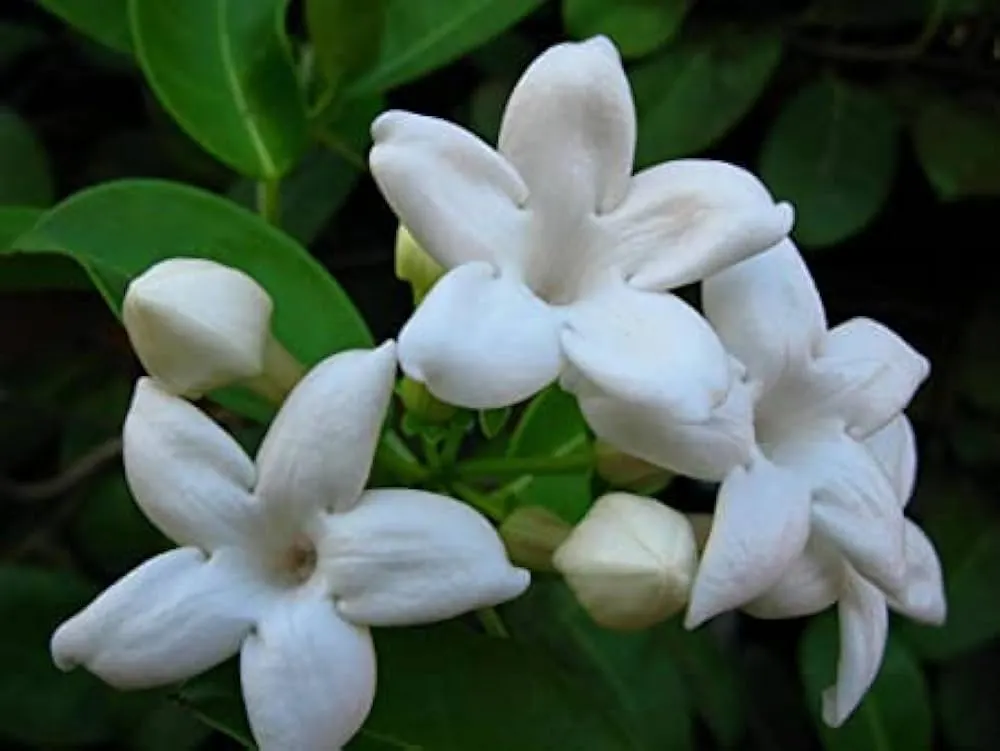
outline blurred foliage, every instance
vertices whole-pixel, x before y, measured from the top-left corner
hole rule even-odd
[[[495,140],[506,96],[526,64],[550,43],[603,33],[616,41],[626,61],[638,110],[638,166],[680,157],[721,158],[756,169],[775,194],[797,205],[796,240],[805,248],[834,322],[858,314],[879,317],[928,354],[935,369],[913,409],[924,460],[913,510],[944,559],[950,614],[940,630],[894,621],[882,671],[862,707],[839,732],[820,727],[818,694],[832,674],[837,642],[833,615],[774,624],[730,614],[691,634],[674,622],[640,634],[613,634],[592,625],[560,582],[542,576],[527,596],[499,610],[512,639],[487,636],[476,620],[378,634],[381,686],[372,718],[351,749],[782,749],[989,749],[1000,744],[996,698],[1000,671],[1000,300],[992,266],[1000,180],[1000,4],[993,0],[389,0],[359,4],[344,0],[8,0],[0,9],[0,249],[30,251],[0,256],[0,744],[7,748],[85,747],[153,751],[241,747],[248,737],[231,664],[167,691],[119,695],[83,673],[62,676],[51,664],[46,646],[51,629],[101,587],[168,543],[148,525],[129,498],[115,444],[137,370],[122,333],[90,283],[116,308],[127,280],[155,259],[177,254],[208,255],[252,271],[277,299],[278,335],[303,359],[393,335],[410,310],[409,290],[392,277],[393,219],[365,172],[370,120],[386,107],[403,107],[456,120]],[[525,408],[472,415],[460,410],[446,425],[406,423],[406,439],[436,453],[458,450],[455,436],[477,435],[475,458],[570,456],[591,441],[574,402],[552,389]],[[574,522],[606,483],[581,471],[551,477],[524,476],[488,489],[493,506],[541,505]],[[266,408],[236,391],[220,394],[216,414],[252,448]],[[678,479],[660,494],[676,508],[706,511],[712,499],[699,484]]]

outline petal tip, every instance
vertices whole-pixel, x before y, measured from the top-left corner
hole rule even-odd
[[[599,34],[589,38],[581,43],[582,48],[595,51],[610,57],[617,62],[621,60],[620,55],[617,47],[609,36],[603,34]]]
[[[392,137],[400,124],[406,119],[408,115],[405,111],[399,110],[389,110],[382,113],[372,122],[370,130],[372,138],[377,146],[380,142]]]
[[[795,221],[795,211],[793,205],[785,200],[776,204],[774,208],[776,220],[775,221],[779,226],[781,234],[786,235],[791,232],[793,226]]]
[[[71,629],[73,621],[68,621],[57,628],[50,640],[50,652],[53,662],[58,669],[64,672],[68,672],[76,668],[83,662],[78,655],[73,643],[75,641]]]

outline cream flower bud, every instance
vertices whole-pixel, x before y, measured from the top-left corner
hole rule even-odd
[[[127,290],[122,311],[123,322],[137,356],[148,373],[173,393],[196,398],[208,391],[237,382],[242,382],[271,399],[279,402],[301,376],[302,368],[271,335],[272,302],[266,291],[253,279],[242,271],[206,259],[174,258],[156,264],[132,281]]]
[[[607,628],[626,630],[645,628],[666,619],[684,609],[697,566],[697,548],[691,524],[684,515],[651,499],[624,493],[612,493],[598,499],[587,515],[554,554],[554,566],[561,573],[581,604],[597,623]]]
[[[505,518],[499,529],[511,560],[515,563],[536,571],[553,571],[552,557],[554,553],[570,534],[571,526],[554,513],[540,506],[523,506],[516,509]]]
[[[397,278],[408,283],[411,287],[415,305],[419,304],[441,276],[445,273],[445,269],[420,247],[405,227],[400,223],[397,234],[395,249],[395,273]]]

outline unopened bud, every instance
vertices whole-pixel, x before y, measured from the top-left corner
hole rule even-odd
[[[498,530],[507,548],[509,557],[514,563],[536,571],[554,571],[552,557],[557,548],[564,542],[571,532],[571,526],[554,513],[540,506],[524,506],[516,509],[506,517]]]
[[[598,499],[585,517],[554,554],[554,566],[562,575],[582,606],[598,624],[610,629],[629,630],[644,628],[665,620],[683,609],[686,604],[697,565],[697,551],[692,526],[684,515],[651,499],[624,493],[612,493]]]
[[[674,474],[668,470],[623,452],[599,438],[595,441],[596,469],[599,476],[616,486],[638,493],[651,495],[667,487],[674,478]]]
[[[395,274],[400,280],[410,283],[415,305],[419,305],[422,300],[446,270],[418,245],[405,227],[400,223],[397,234],[395,249]]]
[[[122,312],[123,322],[135,352],[148,373],[173,393],[194,398],[214,389],[238,383],[248,386],[272,401],[280,402],[302,376],[303,368],[271,334],[272,301],[266,291],[253,279],[242,271],[206,259],[174,258],[156,264],[131,282],[125,296]]]
[[[407,412],[424,422],[433,424],[447,422],[457,411],[456,407],[439,400],[431,393],[424,384],[405,376],[398,385],[397,392]]]

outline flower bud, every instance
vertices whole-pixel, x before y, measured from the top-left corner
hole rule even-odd
[[[598,499],[585,517],[554,554],[554,566],[561,573],[583,607],[598,624],[611,629],[630,630],[644,628],[665,620],[683,609],[687,601],[697,565],[697,550],[691,524],[684,515],[651,499],[624,493],[612,493]]]
[[[397,278],[410,284],[413,295],[415,305],[419,305],[423,299],[440,277],[444,275],[445,269],[419,246],[404,226],[400,223],[397,234],[395,249],[395,273]]]
[[[405,376],[400,382],[397,391],[399,397],[407,411],[424,422],[433,424],[447,422],[458,411],[455,406],[442,402],[432,395],[424,384]]]
[[[536,571],[554,571],[552,557],[557,548],[564,542],[571,532],[571,526],[554,513],[540,506],[523,506],[516,509],[506,517],[500,527],[499,532],[507,548],[509,556],[514,563]]]
[[[280,401],[302,375],[302,368],[273,337],[270,328],[273,304],[267,292],[253,279],[242,271],[205,259],[175,258],[155,264],[129,284],[123,304],[122,318],[133,348],[146,371],[174,393],[193,398],[220,387],[240,381],[273,401]]]
[[[652,494],[664,489],[673,480],[674,474],[668,470],[623,452],[599,438],[594,443],[596,458],[596,470],[599,476],[616,486],[642,494]]]

